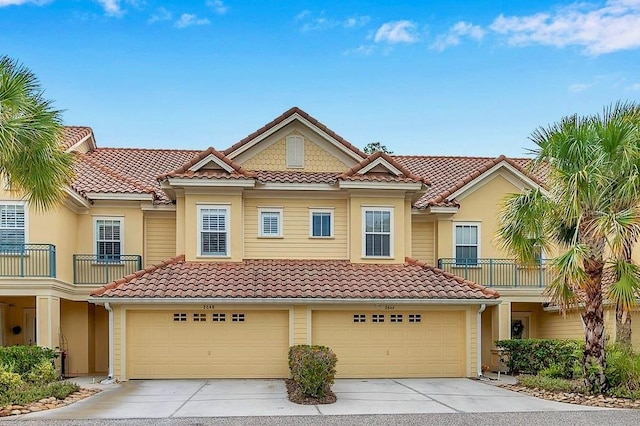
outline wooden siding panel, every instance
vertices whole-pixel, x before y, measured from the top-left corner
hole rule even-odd
[[[148,216],[145,219],[145,248],[144,263],[145,267],[156,264],[169,259],[176,255],[176,220],[175,215],[171,216],[160,216],[162,217]]]
[[[434,251],[434,222],[414,221],[412,223],[412,234],[411,238],[412,242],[412,257],[431,265],[436,265],[436,261]]]

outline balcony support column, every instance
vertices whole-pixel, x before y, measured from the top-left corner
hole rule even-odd
[[[60,298],[53,296],[36,296],[36,341],[38,346],[45,346],[53,349],[59,347],[60,313]]]
[[[511,301],[505,300],[501,300],[503,301],[492,310],[492,341],[511,339]],[[495,345],[491,351],[491,368],[494,372],[500,370],[505,371],[505,366],[500,363],[500,357],[501,355]]]

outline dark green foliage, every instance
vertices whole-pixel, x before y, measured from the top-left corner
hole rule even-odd
[[[513,339],[496,341],[497,346],[506,349],[505,359],[508,370],[514,373],[524,372],[534,374],[544,371],[544,376],[555,378],[573,378],[576,372],[575,366],[581,362],[584,344],[578,341],[568,340],[542,339]]]
[[[607,347],[607,366],[605,373],[611,387],[610,394],[629,398],[640,399],[640,355],[621,345],[612,345]]]
[[[57,356],[54,350],[45,347],[33,346],[9,346],[5,347],[0,347],[0,365],[4,367],[7,371],[13,372],[23,376],[27,374],[37,366],[38,366],[44,361],[53,361]]]
[[[584,389],[579,380],[570,380],[562,378],[554,378],[541,375],[519,375],[518,380],[519,384],[531,388],[543,389],[544,390],[562,392],[584,392]]]
[[[316,397],[323,397],[329,391],[331,386],[334,382],[336,371],[337,357],[329,347],[314,345],[297,345],[290,347],[288,358],[292,379],[298,386],[305,396]]]

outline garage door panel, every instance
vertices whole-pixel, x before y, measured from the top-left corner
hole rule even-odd
[[[144,312],[130,311],[127,315],[127,374],[129,378],[183,378],[250,377],[273,378],[288,376],[287,353],[289,344],[288,337],[288,311],[245,311],[244,322],[232,321],[232,312],[215,312],[225,314],[225,321],[212,321],[212,312],[206,312],[204,317],[189,312],[184,322],[174,321],[173,312]]]
[[[313,343],[329,346],[338,356],[337,376],[358,378],[375,377],[461,377],[465,375],[465,356],[466,340],[464,311],[447,311],[419,312],[403,311],[367,313],[365,322],[354,322],[354,315],[364,313],[355,311],[313,311],[312,336]],[[377,320],[382,322],[372,322],[374,313]],[[408,322],[410,314],[415,322]]]

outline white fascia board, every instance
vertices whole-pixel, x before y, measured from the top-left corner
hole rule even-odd
[[[310,183],[266,183],[262,184],[257,184],[256,189],[274,190],[301,191],[325,191],[329,190],[331,191],[340,190],[337,186],[329,184],[323,183],[318,183],[314,184]]]
[[[390,190],[394,189],[397,190],[418,191],[422,189],[422,183],[404,183],[382,182],[374,182],[352,181],[340,181],[339,184],[340,189],[374,189],[378,190],[385,189]]]
[[[198,171],[208,163],[213,162],[229,173],[234,172],[235,169],[214,155],[210,153],[209,155],[192,166],[187,170],[192,171]]]
[[[435,206],[431,206],[426,209],[429,213],[438,214],[454,214],[458,212],[459,208],[457,207],[445,207]]]
[[[65,191],[71,201],[76,205],[80,207],[89,208],[90,204],[88,200],[83,197],[70,187],[65,187]]]
[[[171,186],[194,187],[240,187],[253,188],[255,185],[255,179],[205,179],[207,178],[199,179],[169,178],[168,181]]]
[[[92,138],[92,133],[90,133],[90,134],[84,137],[80,140],[74,144],[70,147],[65,150],[65,152],[69,153],[72,152],[80,146],[87,140]],[[94,148],[95,146],[95,142],[94,144]]]
[[[528,186],[534,189],[541,189],[546,195],[548,192],[534,181],[507,162],[503,160],[479,177],[473,180],[461,188],[450,195],[447,199],[452,200],[469,191],[499,171],[499,170],[504,168],[516,176]]]
[[[146,211],[170,211],[168,212],[176,211],[176,207],[175,204],[161,204],[145,203],[141,203],[141,210]]]
[[[349,149],[322,130],[301,116],[297,113],[294,113],[288,118],[244,145],[227,155],[228,158],[232,159],[251,148],[260,142],[286,126],[295,120],[299,121],[312,130],[320,135],[324,138],[329,141],[339,149],[358,162],[364,160],[361,156]]]
[[[498,305],[502,301],[495,299],[388,299],[360,299],[356,298],[340,299],[293,298],[138,298],[116,297],[90,297],[89,302],[96,304],[103,304],[106,302],[113,304],[146,304],[152,305],[169,304],[303,304],[316,305],[339,304],[391,304],[408,305],[412,304],[419,305]]]
[[[384,167],[389,171],[395,175],[398,176],[402,175],[402,172],[391,164],[388,161],[381,157],[379,157],[368,165],[364,167],[356,173],[363,175],[372,169],[380,165]]]
[[[87,198],[94,200],[116,200],[139,201],[146,201],[153,200],[153,195],[144,193],[140,194],[136,193],[98,193],[91,192],[87,193]]]

